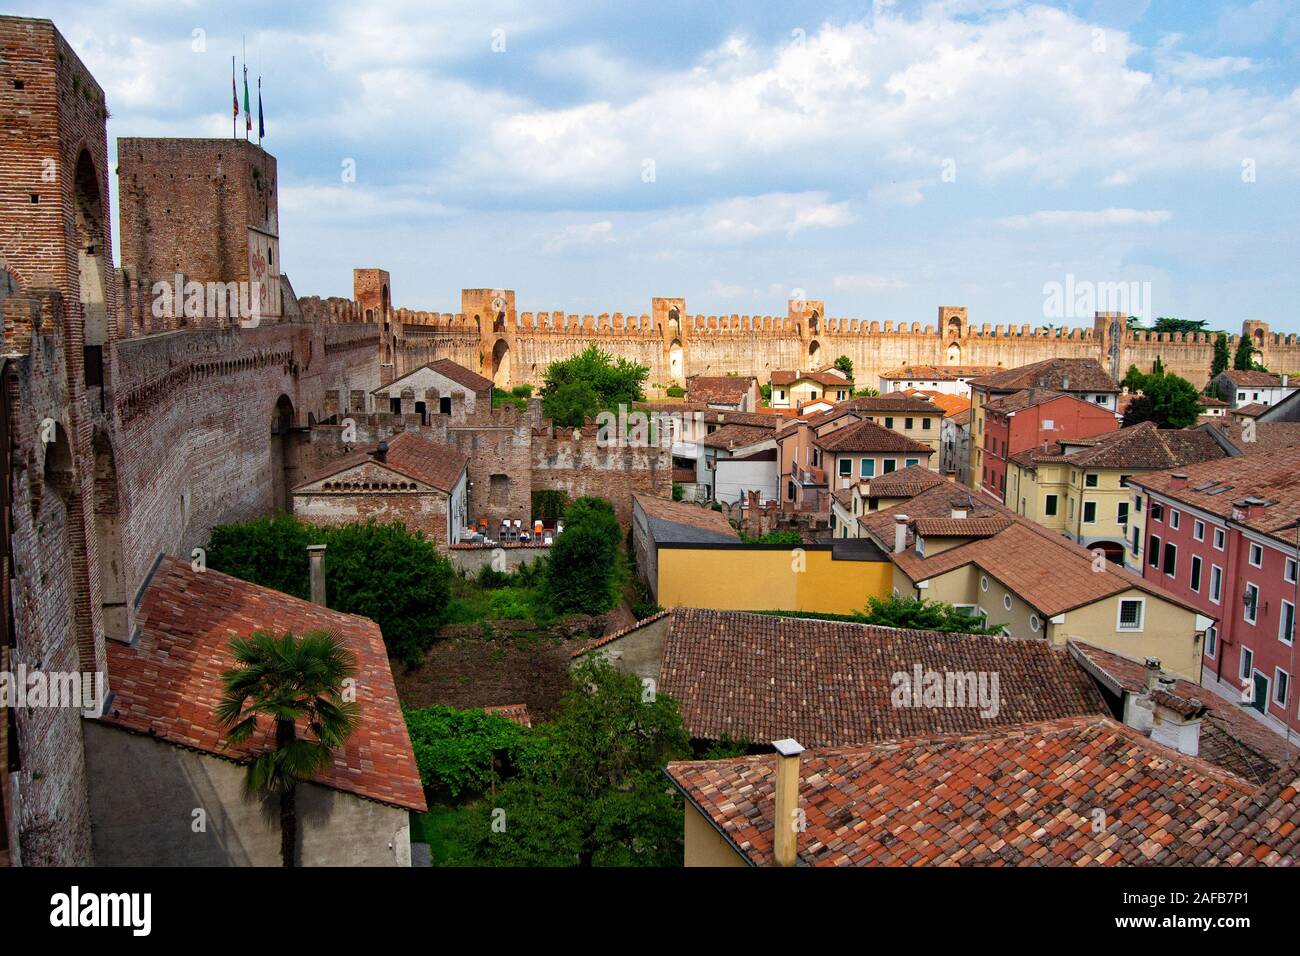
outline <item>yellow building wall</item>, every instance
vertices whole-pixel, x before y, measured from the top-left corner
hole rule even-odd
[[[833,560],[830,550],[772,549],[659,548],[658,557],[658,600],[662,607],[702,607],[723,610],[781,610],[845,614],[865,608],[869,597],[887,598],[892,588],[893,563],[886,561]]]
[[[1084,641],[1125,656],[1140,660],[1148,656],[1158,658],[1164,668],[1195,682],[1200,682],[1203,636],[1197,633],[1195,612],[1167,602],[1137,589],[1133,589],[1066,613],[1064,623],[1050,626],[1049,635],[1056,645],[1072,639]],[[1143,629],[1139,632],[1119,631],[1116,626],[1120,599],[1145,598]]]
[[[684,866],[689,867],[744,867],[749,865],[699,811],[688,802],[685,806],[684,817]]]

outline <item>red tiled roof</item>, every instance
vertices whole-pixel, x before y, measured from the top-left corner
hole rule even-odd
[[[1077,716],[977,734],[805,752],[801,757],[799,799],[807,828],[797,836],[799,863],[812,866],[919,865],[1024,866],[1061,865],[1164,865],[1189,861],[1191,856],[1220,842],[1215,828],[1240,816],[1254,791],[1247,783],[1200,760],[1182,755],[1107,717]],[[771,865],[776,755],[668,764],[669,778],[742,856],[756,865]],[[1294,786],[1279,788],[1277,824],[1267,831],[1285,853],[1295,853],[1297,805]],[[1103,828],[1094,828],[1098,808],[1103,812]]]
[[[969,564],[979,566],[1047,618],[1135,588],[1171,604],[1196,611],[1194,606],[1122,567],[1106,562],[1102,571],[1093,571],[1094,555],[1086,548],[1021,517],[1000,504],[972,494],[969,489],[946,482],[885,512],[871,513],[862,524],[912,582],[925,581]],[[913,523],[921,518],[949,518],[954,508],[967,511],[967,520],[992,517],[1006,518],[1007,528],[991,536],[961,544],[928,557],[920,557],[910,545],[902,553],[893,553],[894,512],[905,513]]]
[[[1081,401],[1077,397],[1052,389],[1031,387],[992,400],[986,403],[985,410],[989,412],[1005,413],[1032,407],[1061,399],[1076,402]]]
[[[881,373],[880,378],[892,380],[908,380],[951,381],[994,374],[1000,370],[1000,366],[950,366],[912,365],[897,368]]]
[[[773,438],[773,429],[739,424],[728,424],[722,426],[704,438],[702,443],[707,447],[729,449],[748,445]]]
[[[912,497],[932,488],[945,483],[945,479],[924,465],[917,464],[883,475],[872,478],[859,484],[866,486],[868,496],[889,497]]]
[[[1092,680],[1064,651],[1039,640],[965,635],[706,609],[675,608],[664,643],[658,690],[677,699],[692,737],[760,742],[794,736],[807,746],[835,746],[866,743],[899,736],[959,732],[1065,716],[1107,712]],[[996,714],[982,717],[979,706],[899,707],[893,700],[896,674],[911,675],[918,664],[923,672],[998,673],[1000,702]]]
[[[821,371],[799,372],[787,370],[776,370],[771,373],[770,383],[775,386],[788,386],[802,380],[812,381],[827,387],[852,387],[852,383],[845,378],[831,372]]]
[[[979,538],[990,537],[1006,529],[1011,523],[1011,519],[1006,517],[990,516],[970,518],[933,517],[918,518],[912,523],[916,533],[923,536]]]
[[[1253,428],[1253,441],[1246,441],[1246,428],[1244,424],[1215,417],[1198,427],[1208,434],[1216,435],[1243,455],[1300,445],[1300,422],[1255,422]]]
[[[372,390],[372,394],[383,391],[400,390],[400,383],[424,368],[431,369],[473,392],[478,393],[492,390],[493,381],[449,359],[443,358],[428,363],[403,375],[389,383]]]
[[[901,433],[869,421],[862,421],[836,430],[814,439],[814,444],[829,452],[912,452],[932,454],[934,450],[928,445],[910,438]]]
[[[467,467],[468,458],[455,447],[434,442],[413,431],[404,431],[387,440],[386,461],[380,462],[375,456],[378,444],[331,461],[294,489],[299,489],[339,474],[363,464],[369,463],[431,486],[445,492],[451,492]]]
[[[971,387],[994,392],[1009,392],[1034,387],[1046,388],[1068,392],[1118,393],[1120,389],[1096,359],[1071,359],[1055,358],[1011,369],[1007,369],[971,380]]]
[[[739,539],[738,534],[721,512],[697,505],[634,492],[633,499],[650,518],[674,524],[682,525]]]
[[[1235,523],[1294,545],[1296,523],[1300,516],[1300,445],[1212,461],[1181,468],[1177,472],[1186,475],[1185,487],[1173,487],[1183,479],[1175,479],[1172,472],[1153,472],[1128,478],[1130,484],[1223,518],[1232,518],[1238,502],[1248,498],[1259,499],[1266,503],[1253,518],[1233,518]]]
[[[111,702],[100,722],[214,756],[239,761],[268,746],[273,729],[268,722],[253,740],[228,749],[214,710],[223,693],[222,673],[237,666],[229,646],[232,638],[263,630],[278,634],[324,631],[342,638],[356,659],[361,725],[335,753],[332,766],[312,779],[316,783],[383,803],[423,812],[427,807],[379,626],[368,619],[338,612],[210,570],[194,571],[188,561],[166,556],[155,571],[139,607],[140,637],[130,646],[107,641]]]
[[[659,620],[668,615],[674,613],[673,609],[665,609],[641,619],[626,627],[601,636],[592,640],[572,651],[570,656],[575,659],[596,648],[603,646],[639,629],[644,626]]]
[[[1061,443],[1051,443],[1046,450],[1033,448],[1011,455],[1009,460],[1024,467],[1046,462],[1067,462],[1080,467],[1149,470],[1171,468],[1225,457],[1226,453],[1210,434],[1199,429],[1161,429],[1151,420],[1092,437],[1086,441],[1071,439],[1064,444],[1072,447],[1063,449]]]
[[[1240,406],[1233,410],[1232,414],[1246,417],[1255,418],[1267,411],[1270,406],[1262,403],[1255,402]]]
[[[964,411],[970,411],[971,403],[969,399],[963,396],[945,393],[933,390],[915,389],[907,389],[902,394],[923,398],[934,404],[943,412],[945,417],[951,417]]]
[[[709,404],[741,404],[757,381],[754,376],[706,376],[698,375],[687,378],[687,401],[697,401]]]
[[[1199,757],[1256,784],[1263,784],[1288,758],[1290,751],[1284,738],[1250,717],[1239,706],[1188,680],[1174,676],[1173,692],[1185,702],[1198,701],[1207,711],[1200,732]],[[1146,671],[1144,663],[1080,641],[1069,641],[1070,652],[1112,692],[1141,693],[1145,687]]]
[[[1240,813],[1229,818],[1211,837],[1207,846],[1190,861],[1197,865],[1218,864],[1236,866],[1294,866],[1300,858],[1300,757],[1294,757],[1282,767],[1254,797],[1245,803]]]
[[[1236,387],[1281,387],[1281,377],[1272,373],[1254,370],[1245,370],[1227,369],[1221,374]]]

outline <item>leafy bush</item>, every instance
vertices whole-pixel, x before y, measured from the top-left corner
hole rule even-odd
[[[482,710],[435,706],[421,709],[404,709],[404,716],[423,786],[430,789],[446,787],[453,797],[485,792],[501,783],[501,764],[513,765],[526,731],[522,726],[503,717],[488,714]]]
[[[605,499],[587,496],[575,500],[566,514],[564,531],[556,538],[547,563],[544,589],[551,607],[555,612],[578,612],[597,614],[610,610],[615,600],[621,530],[611,504]]]
[[[802,544],[802,538],[799,532],[791,530],[769,531],[756,538],[748,535],[741,531],[739,533],[742,543],[751,544],[798,546]]]
[[[644,385],[649,372],[647,368],[623,358],[616,358],[593,344],[568,359],[551,363],[545,372],[542,392],[543,412],[554,424],[569,427],[580,427],[585,420],[603,410],[616,411],[620,404],[629,407],[645,398]]]
[[[305,599],[310,595],[309,565],[305,549],[308,544],[326,544],[324,559],[328,605],[338,611],[368,617],[380,626],[390,656],[414,664],[435,638],[449,603],[453,570],[429,539],[395,521],[385,524],[370,522],[331,527],[312,527],[287,514],[214,528],[207,555],[210,568]]]
[[[679,385],[674,384],[665,389],[666,396],[672,398],[683,398],[686,394],[686,389]]]
[[[988,635],[1002,634],[1001,626],[984,626],[979,619],[964,614],[948,603],[913,597],[891,596],[885,599],[870,597],[865,613],[861,619],[863,623],[899,628],[915,629]]]

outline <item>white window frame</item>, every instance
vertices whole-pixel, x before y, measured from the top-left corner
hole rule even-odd
[[[1254,601],[1247,603],[1243,602],[1243,620],[1252,625],[1256,624],[1258,617],[1258,613],[1260,592],[1258,586],[1251,582],[1245,582],[1246,591],[1254,591]]]
[[[1210,625],[1205,632],[1205,656],[1211,660],[1215,660],[1217,656],[1218,644],[1217,625]]]
[[[1264,553],[1262,545],[1251,542],[1248,547],[1248,563],[1253,567],[1258,568],[1262,568],[1263,564]],[[1259,557],[1259,562],[1255,561],[1254,556],[1258,553]]]
[[[1283,644],[1289,646],[1293,645],[1296,620],[1296,608],[1294,602],[1283,599],[1279,610],[1278,639]],[[1290,609],[1291,619],[1290,635],[1288,637],[1286,624],[1288,607]]]
[[[1005,594],[1003,599],[1003,603],[1004,609],[1010,611],[1013,605],[1013,601],[1010,594]]]
[[[1029,618],[1029,624],[1032,632],[1038,632],[1041,628],[1041,620],[1037,614],[1031,614]]]
[[[1220,566],[1212,564],[1210,574],[1210,585],[1209,598],[1211,602],[1217,605],[1221,603],[1222,593],[1222,581],[1223,571]]]
[[[1189,564],[1189,588],[1194,592],[1200,594],[1204,579],[1204,563],[1200,555],[1193,554]]]
[[[989,581],[987,575],[981,575],[980,580],[980,586],[981,592],[987,592],[989,587]]]
[[[1297,579],[1297,563],[1296,559],[1290,558],[1286,558],[1284,564],[1284,580],[1286,583],[1295,584]]]
[[[1194,520],[1193,533],[1193,539],[1199,542],[1204,542],[1205,526],[1203,521],[1197,519]]]
[[[1177,530],[1180,528],[1180,523],[1181,517],[1179,511],[1170,509],[1168,523],[1172,529]]]
[[[1140,597],[1120,598],[1117,608],[1116,631],[1122,633],[1143,633],[1145,625],[1145,597]],[[1134,603],[1138,605],[1138,625],[1134,627],[1124,626],[1122,622],[1124,605]]]
[[[1215,527],[1212,546],[1215,550],[1224,551],[1226,542],[1226,534],[1225,529]]]
[[[1275,705],[1283,708],[1287,707],[1290,688],[1290,676],[1288,672],[1279,667],[1275,667],[1273,682],[1270,689],[1270,700]],[[1285,676],[1285,682],[1284,695],[1282,700],[1277,700],[1277,689],[1281,681],[1277,680],[1279,675]]]
[[[1240,681],[1253,680],[1254,669],[1253,666],[1253,651],[1250,647],[1242,646],[1240,651],[1238,676]]]

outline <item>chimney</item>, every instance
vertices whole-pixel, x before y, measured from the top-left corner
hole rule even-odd
[[[1159,683],[1161,671],[1161,661],[1153,657],[1147,657],[1144,662],[1145,690],[1148,693],[1156,689]]]
[[[386,460],[388,449],[388,444],[386,440],[381,440],[378,444],[373,454],[374,459],[383,464]]]
[[[787,867],[796,865],[798,834],[803,828],[798,817],[801,755],[804,749],[795,739],[789,738],[773,742],[777,757],[775,789],[774,856],[777,866]]]
[[[900,554],[905,550],[908,520],[908,516],[903,514],[897,514],[894,516],[895,522],[894,553]]]
[[[1186,473],[1176,472],[1170,474],[1169,486],[1170,490],[1181,490],[1185,489],[1187,485],[1188,477]]]
[[[1283,373],[1280,382],[1282,387],[1287,387],[1289,379],[1289,374]]]
[[[325,576],[323,561],[326,544],[308,545],[306,549],[309,557],[310,571],[310,590],[312,603],[327,607]]]

